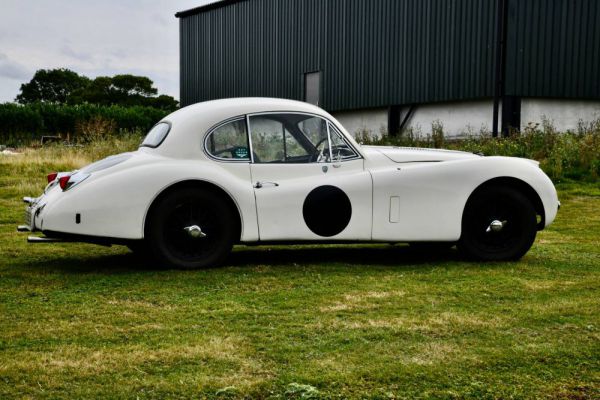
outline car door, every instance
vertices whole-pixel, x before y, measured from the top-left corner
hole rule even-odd
[[[252,152],[251,172],[255,195],[260,241],[298,240],[370,240],[372,219],[372,180],[369,172],[365,171],[363,159],[357,151],[343,139],[343,135],[329,122],[322,118],[313,115],[297,113],[268,113],[248,116],[248,122]]]

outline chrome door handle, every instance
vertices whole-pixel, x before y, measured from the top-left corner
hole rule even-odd
[[[278,183],[272,182],[263,182],[257,181],[255,185],[254,184],[254,188],[259,189],[259,188],[263,188],[265,185],[278,187],[279,185]]]

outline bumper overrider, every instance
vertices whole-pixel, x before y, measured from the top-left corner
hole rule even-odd
[[[29,197],[23,197],[23,202],[27,204],[25,211],[25,224],[17,226],[17,231],[22,232],[31,232],[40,231],[36,225],[36,219],[39,215],[45,206],[45,203],[40,202],[42,196],[37,198]],[[30,243],[42,243],[59,242],[64,240],[60,238],[54,238],[42,236],[29,236],[27,240]]]

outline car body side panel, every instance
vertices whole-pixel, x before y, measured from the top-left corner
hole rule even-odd
[[[371,239],[372,207],[372,183],[371,176],[364,168],[362,158],[357,160],[345,161],[335,165],[330,163],[290,164],[257,164],[252,166],[252,174],[255,181],[269,181],[276,182],[277,186],[267,184],[263,187],[255,189],[259,223],[260,239],[268,241],[295,240],[317,241],[326,240],[367,241]],[[320,236],[310,230],[303,214],[303,207],[308,195],[312,190],[326,186],[338,188],[347,196],[351,204],[351,209],[347,224],[343,230],[333,236],[327,237]],[[335,218],[330,213],[327,218]]]
[[[460,238],[462,216],[466,202],[475,189],[485,182],[498,177],[513,177],[521,180],[530,185],[539,195],[544,206],[546,226],[554,220],[557,211],[558,201],[555,189],[548,177],[533,163],[528,160],[502,157],[487,157],[443,162],[395,164],[394,168],[382,166],[372,168],[374,191],[373,240],[416,241],[454,241]]]
[[[211,183],[221,188],[231,196],[236,204],[242,220],[242,228],[241,241],[258,241],[258,232],[255,203],[250,176],[250,167],[248,163],[218,163],[206,161],[186,160],[177,160],[160,157],[145,156],[143,162],[103,174],[99,173],[69,191],[52,193],[52,199],[48,199],[46,206],[40,215],[40,226],[42,230],[124,239],[143,239],[145,217],[153,200],[164,190],[174,184],[185,181],[202,181]],[[76,224],[75,213],[81,213],[81,222]]]

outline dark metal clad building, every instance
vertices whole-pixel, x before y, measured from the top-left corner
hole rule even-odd
[[[500,119],[504,130],[525,124],[521,109],[540,109],[535,99],[543,98],[550,113],[556,99],[577,99],[574,107],[595,110],[600,96],[600,1],[594,0],[226,0],[176,14],[180,19],[181,105],[219,98],[255,96],[281,97],[314,102],[355,126],[359,120],[380,122],[390,132],[394,133],[421,119],[426,123],[428,110],[434,113],[439,106],[448,113],[446,124],[452,126],[465,115],[472,115],[473,124],[484,121],[493,128],[495,118]]]

